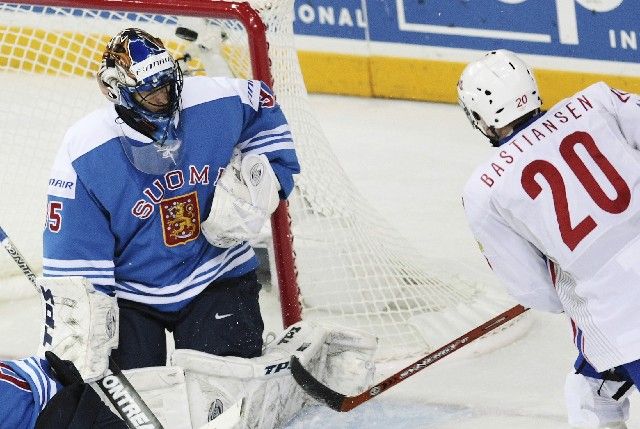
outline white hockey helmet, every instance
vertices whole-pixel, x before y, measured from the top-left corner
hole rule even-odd
[[[538,87],[532,72],[526,64],[512,52],[507,50],[497,50],[488,53],[482,58],[467,65],[460,77],[457,88],[459,101],[472,125],[487,135],[487,131],[495,135],[495,130],[503,127],[541,107],[541,101],[538,91]]]

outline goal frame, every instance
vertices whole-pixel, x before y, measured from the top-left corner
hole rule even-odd
[[[11,3],[48,7],[61,7],[75,9],[116,10],[127,12],[179,15],[209,18],[233,19],[242,23],[248,34],[248,42],[253,78],[260,80],[272,87],[274,82],[271,72],[266,31],[266,27],[258,12],[246,2],[238,2],[210,0],[41,0],[19,0]],[[274,258],[277,275],[283,326],[287,327],[301,320],[302,310],[300,303],[290,218],[287,201],[282,199],[271,219],[272,235],[274,250]]]

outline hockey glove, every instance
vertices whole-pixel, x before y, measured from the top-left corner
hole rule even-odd
[[[72,361],[84,379],[90,381],[101,377],[108,368],[108,358],[112,349],[118,346],[118,306],[115,298],[96,291],[91,283],[83,277],[46,277],[37,279],[37,285],[42,289],[43,323],[38,351],[38,355],[44,357],[46,351],[54,351],[61,359]]]
[[[265,223],[278,206],[280,185],[268,160],[265,155],[248,155],[241,159],[241,153],[237,152],[216,183],[212,207],[208,217],[201,225],[201,229],[206,239],[216,247],[228,248],[257,237]]]
[[[87,384],[83,380],[80,374],[71,361],[61,359],[49,350],[45,354],[57,380],[64,386],[46,405],[39,415],[34,429],[127,429],[127,425],[113,413],[101,400],[97,393]]]

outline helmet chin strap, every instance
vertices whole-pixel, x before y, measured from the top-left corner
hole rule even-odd
[[[497,132],[497,130],[492,126],[487,126],[487,131],[486,131],[478,124],[474,125],[483,135],[489,139],[490,144],[494,147],[499,147],[500,145],[500,140],[501,138]],[[505,137],[507,136],[502,136]]]
[[[485,135],[489,140],[490,144],[494,147],[499,147],[500,145],[500,138],[495,128],[496,127],[489,127],[489,131],[491,132],[491,135],[485,134]]]

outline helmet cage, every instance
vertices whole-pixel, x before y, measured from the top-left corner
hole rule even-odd
[[[130,86],[124,85],[120,86],[121,105],[126,108],[131,109],[147,117],[172,117],[175,112],[179,110],[180,104],[180,96],[183,85],[183,75],[181,69],[176,65],[171,69],[165,70],[154,75],[152,79],[148,79],[135,86]],[[145,101],[150,104],[147,99],[151,93],[161,90],[168,86],[168,103],[160,110],[155,112],[147,108],[144,103]]]

